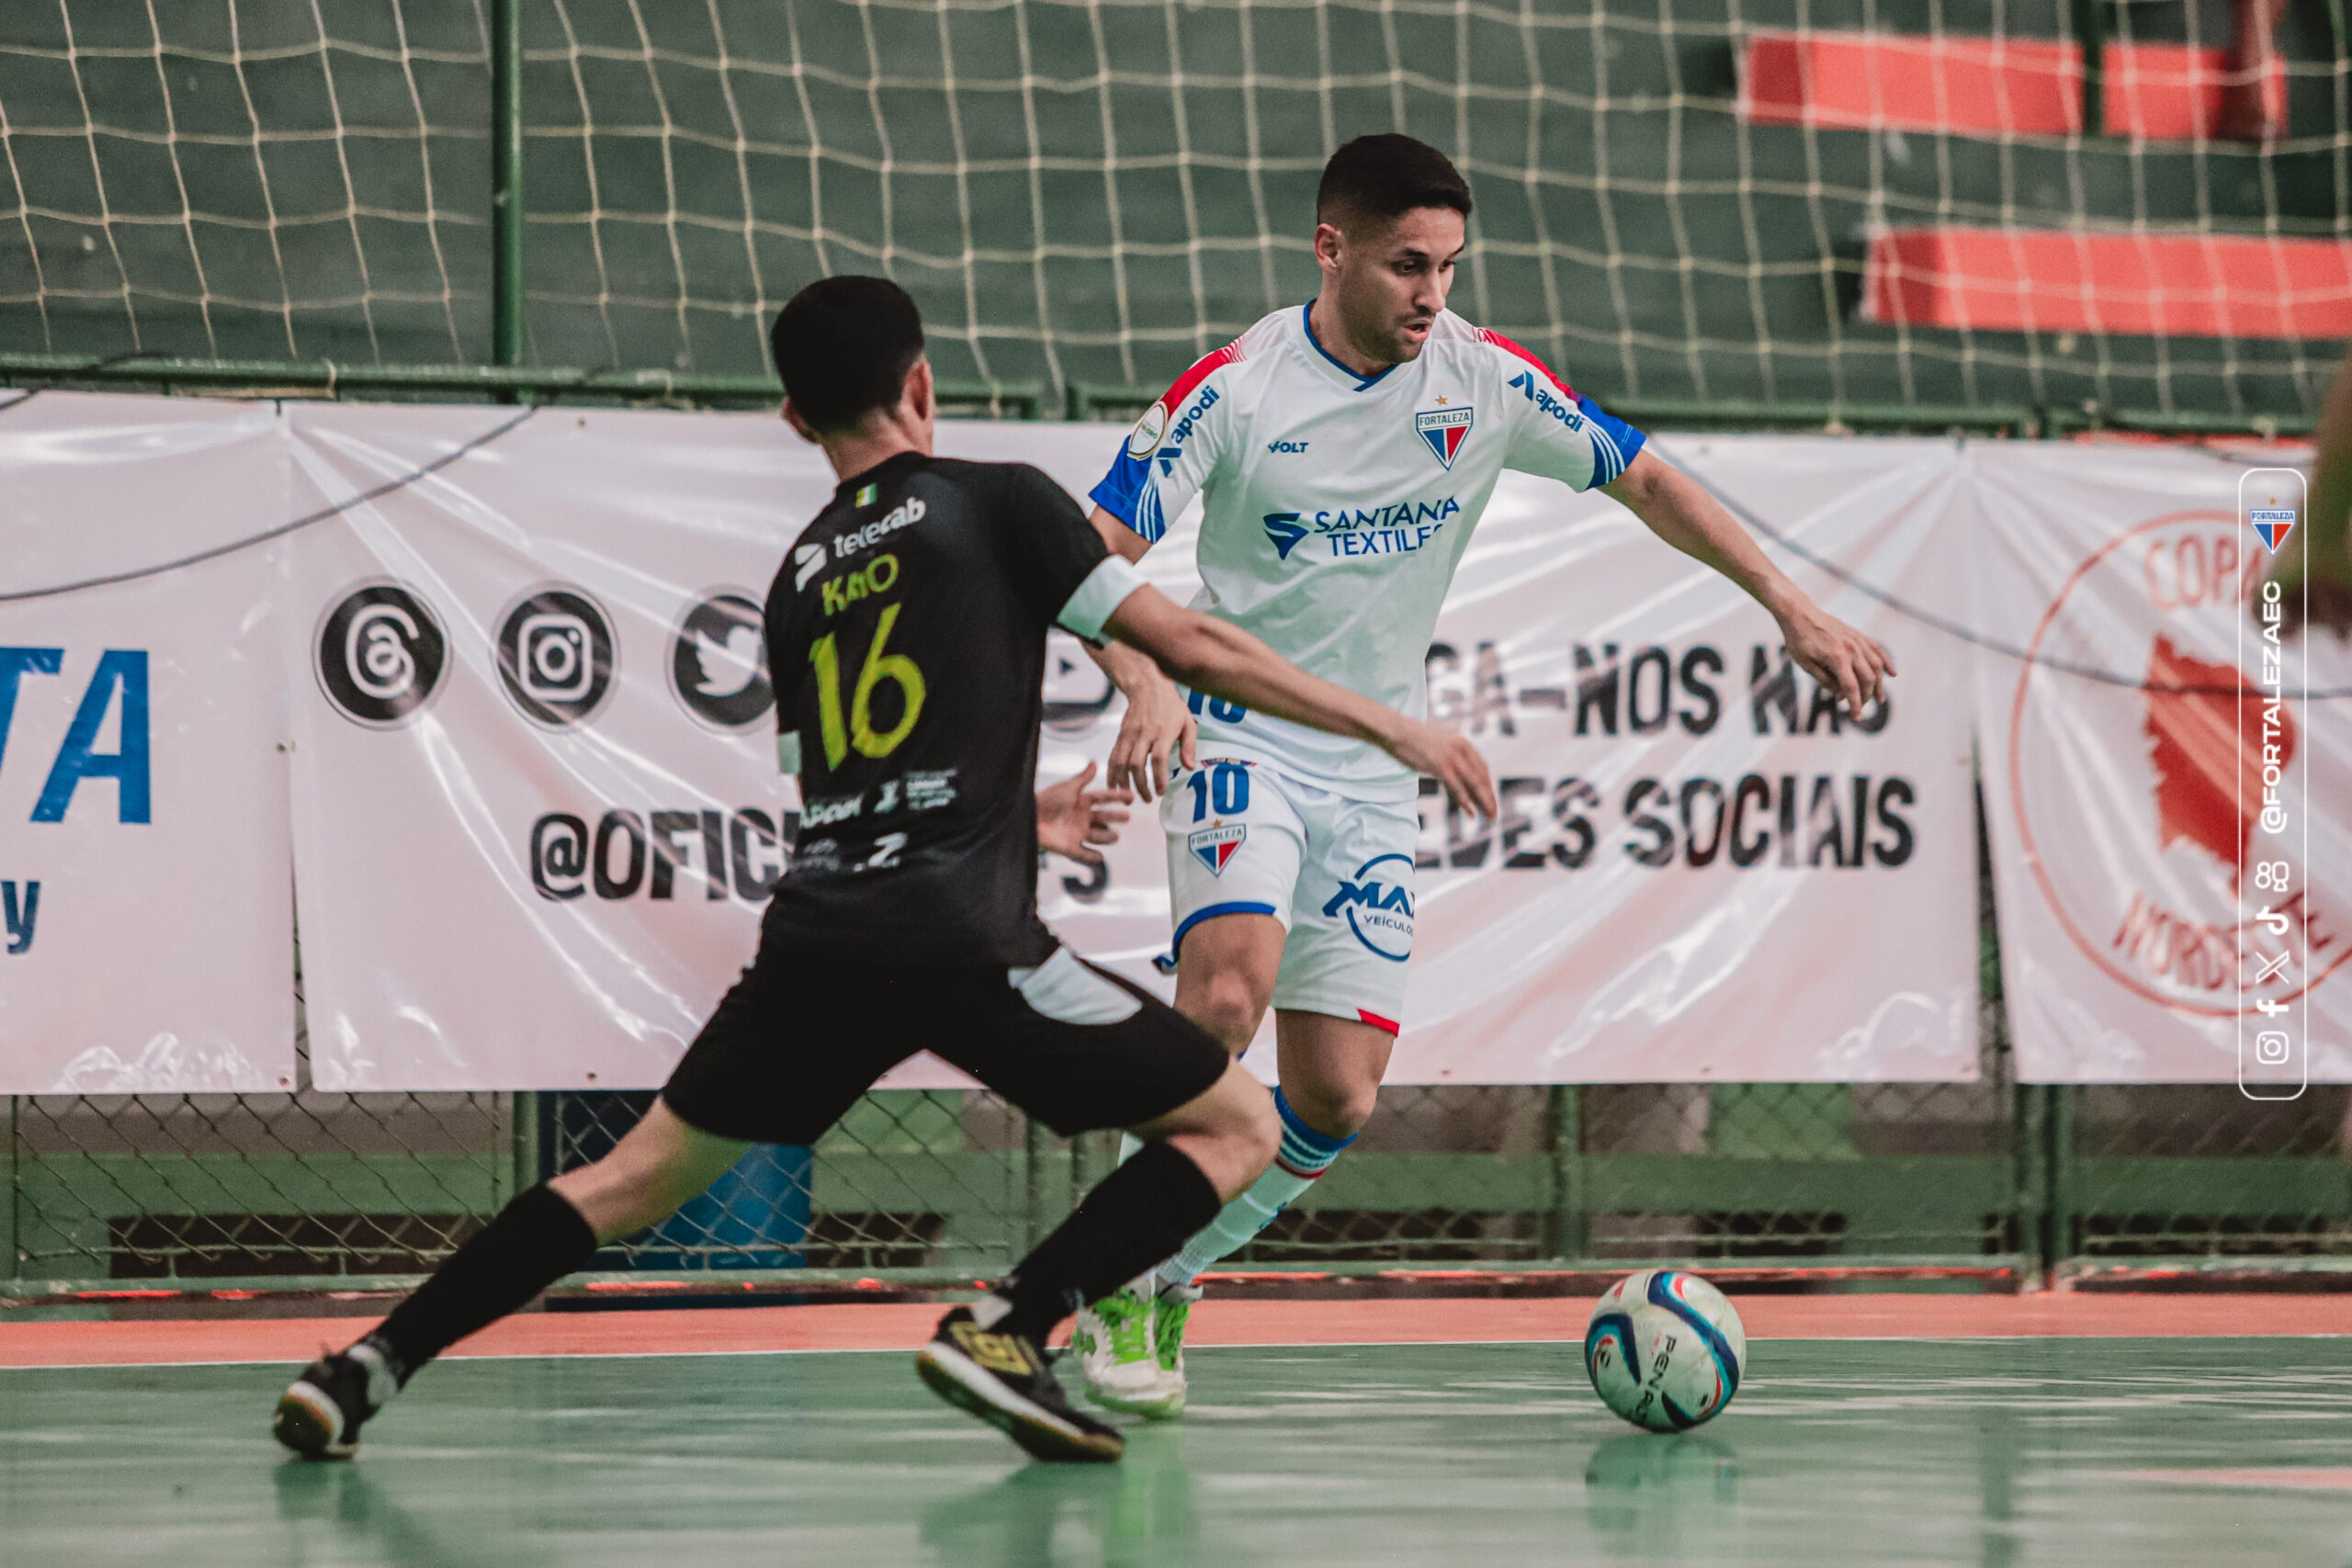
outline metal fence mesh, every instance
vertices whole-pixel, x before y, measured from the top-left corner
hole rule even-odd
[[[1970,1085],[1662,1085],[1392,1089],[1355,1148],[1227,1270],[1518,1269],[1674,1260],[1807,1271],[1909,1266],[2096,1272],[2225,1259],[2290,1268],[2352,1256],[2345,1130],[2352,1091],[2323,1089],[2290,1106],[2248,1104],[2224,1085],[2018,1089],[1996,1070]],[[599,1156],[641,1115],[648,1094],[27,1097],[6,1102],[6,1295],[377,1286],[431,1269],[523,1184]],[[761,1149],[672,1222],[601,1252],[590,1268],[621,1279],[720,1272],[814,1281],[963,1282],[999,1272],[1060,1219],[1116,1156],[1111,1134],[1059,1141],[989,1093],[899,1092],[871,1094],[813,1150]]]

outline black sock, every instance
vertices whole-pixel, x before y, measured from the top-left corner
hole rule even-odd
[[[368,1337],[390,1354],[402,1384],[418,1369],[457,1341],[526,1304],[549,1285],[584,1262],[599,1244],[590,1224],[571,1203],[543,1183],[518,1194],[486,1227],[469,1239]]]
[[[1215,1187],[1190,1156],[1166,1143],[1148,1144],[1093,1189],[1067,1220],[1015,1267],[993,1292],[1011,1303],[1011,1309],[989,1326],[1000,1332],[1022,1334],[1041,1344],[1057,1323],[1085,1303],[1099,1299],[1170,1256],[1216,1217],[1222,1205]]]

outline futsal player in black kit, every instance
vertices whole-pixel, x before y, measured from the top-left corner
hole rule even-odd
[[[978,1303],[949,1311],[916,1362],[926,1384],[1046,1460],[1114,1461],[1120,1434],[1070,1406],[1041,1348],[1064,1316],[1170,1255],[1266,1168],[1279,1139],[1271,1097],[1210,1036],[1142,989],[1088,964],[1058,943],[1037,917],[1035,776],[1046,628],[1130,643],[1190,687],[1333,732],[1372,740],[1491,817],[1492,781],[1468,741],[1299,671],[1245,633],[1173,604],[1106,548],[1073,500],[1035,468],[934,458],[933,386],[915,305],[894,283],[845,276],[809,285],[780,311],[772,337],[792,428],[821,446],[842,483],[793,547],[766,599],[765,632],[785,768],[801,776],[799,841],[764,916],[757,955],[698,1034],[647,1115],[604,1159],[524,1191],[369,1335],[308,1367],[277,1404],[274,1431],[285,1445],[309,1457],[349,1456],[362,1427],[420,1368],[452,1343],[525,1304],[605,1244],[655,1224],[730,1168],[752,1142],[811,1145],[883,1072],[923,1048],[950,1061],[1064,1135],[1112,1126],[1131,1129],[1145,1144]]]

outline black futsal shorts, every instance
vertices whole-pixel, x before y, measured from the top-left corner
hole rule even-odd
[[[1212,1036],[1140,987],[1085,963],[1065,947],[1035,970],[869,966],[782,955],[767,944],[720,1002],[661,1092],[674,1113],[695,1129],[730,1139],[789,1145],[811,1145],[879,1077],[903,1059],[928,1048],[1062,1134],[1145,1123],[1205,1092],[1226,1070],[1230,1057]]]

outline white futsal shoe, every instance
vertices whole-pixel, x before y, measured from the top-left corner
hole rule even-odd
[[[1080,1357],[1091,1401],[1102,1408],[1161,1419],[1180,1413],[1185,1397],[1181,1371],[1171,1384],[1163,1369],[1156,1346],[1155,1321],[1158,1316],[1155,1277],[1148,1273],[1078,1312],[1069,1348]]]

